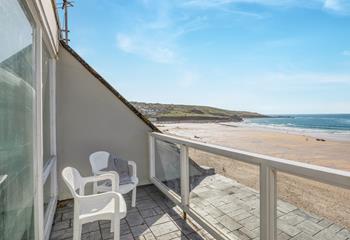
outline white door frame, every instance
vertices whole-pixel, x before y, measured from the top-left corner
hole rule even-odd
[[[55,54],[56,50],[52,48],[52,44],[45,44],[44,42],[49,43],[49,33],[45,32],[42,22],[45,17],[40,15],[44,12],[39,10],[42,8],[39,1],[24,0],[33,20],[34,26],[34,77],[36,96],[34,106],[34,152],[33,150],[34,158],[34,171],[34,226],[35,240],[48,240],[50,235],[52,225],[57,202],[57,186],[56,131],[56,65]],[[42,79],[42,53],[44,43],[49,52],[50,58],[49,66],[50,96],[50,150],[51,156],[45,167],[43,164],[43,118]],[[43,186],[48,179],[50,179],[50,194],[51,198],[47,208],[46,214],[44,217],[44,205]]]
[[[46,212],[44,216],[44,223],[45,221],[44,230],[44,239],[47,240],[49,239],[50,234],[55,212],[57,203],[57,167],[56,136],[56,60],[51,57],[49,64],[49,79],[50,85],[49,83],[50,90],[49,88],[50,94],[50,152],[51,158],[48,163],[43,170],[43,178],[42,187],[50,178],[50,201]],[[52,176],[49,178],[50,174]]]
[[[35,135],[34,162],[34,190],[34,210],[35,232],[35,240],[43,240],[44,231],[43,230],[44,221],[43,220],[43,187],[42,183],[43,167],[43,146],[42,115],[43,117],[42,110],[43,110],[42,105],[42,31],[40,25],[36,25],[34,37],[35,46],[34,49],[35,64],[34,62],[35,69],[34,72],[35,89],[36,93],[35,116],[34,123]]]

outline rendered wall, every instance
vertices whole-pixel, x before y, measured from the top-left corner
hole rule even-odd
[[[88,158],[92,152],[100,150],[105,150],[118,155],[126,159],[136,161],[138,168],[138,174],[141,184],[149,183],[148,142],[148,133],[152,129],[144,122],[121,101],[114,95],[78,61],[64,47],[60,47],[59,52],[59,59],[57,63],[57,135],[58,179],[58,190],[60,200],[72,197],[61,178],[61,172],[64,167],[69,166],[77,168],[83,176],[88,176],[92,174],[90,164]]]

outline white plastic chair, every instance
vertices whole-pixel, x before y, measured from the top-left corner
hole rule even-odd
[[[126,216],[127,210],[125,201],[120,193],[110,191],[104,193],[84,196],[84,188],[86,183],[107,180],[111,180],[113,188],[116,186],[115,175],[108,173],[103,175],[88,177],[81,177],[80,173],[74,168],[70,167],[66,167],[62,172],[63,179],[70,190],[74,198],[74,208],[73,231],[73,240],[79,240],[81,237],[82,226],[83,224],[99,220],[111,220],[111,232],[114,232],[114,240],[120,240],[120,220]]]
[[[117,172],[113,171],[100,171],[103,169],[107,168],[108,164],[108,160],[110,155],[110,153],[103,151],[93,152],[89,157],[90,163],[92,168],[92,172],[94,176],[98,176],[98,175],[107,173],[111,173],[115,174],[118,180],[117,182],[119,183],[119,176]],[[128,164],[131,169],[131,179],[132,183],[122,185],[116,184],[116,188],[115,191],[122,193],[120,194],[125,194],[132,191],[132,201],[131,206],[134,207],[136,206],[136,188],[139,181],[137,175],[137,167],[135,161],[128,161]],[[109,186],[105,183],[99,183],[95,182],[93,188],[95,193],[109,191],[113,189]]]

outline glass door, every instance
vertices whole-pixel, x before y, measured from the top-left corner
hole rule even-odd
[[[33,70],[34,68],[33,27],[27,13],[20,0],[0,0],[0,115],[0,239],[9,240],[25,240],[34,239],[34,178],[33,174],[34,164],[34,124],[35,109],[34,105],[36,96],[35,85]]]

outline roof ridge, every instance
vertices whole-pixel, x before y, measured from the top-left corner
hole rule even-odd
[[[159,132],[161,132],[157,127],[140,112],[125,98],[106,80],[93,68],[76,52],[62,40],[60,40],[60,44],[69,52],[73,55],[72,56],[76,58],[88,71],[100,81],[109,91],[123,103],[135,114],[146,124],[154,131]]]

